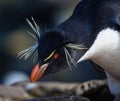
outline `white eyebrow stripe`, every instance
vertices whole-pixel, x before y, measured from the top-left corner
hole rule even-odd
[[[44,58],[44,62],[51,58],[55,52],[57,50],[54,50],[45,60]]]

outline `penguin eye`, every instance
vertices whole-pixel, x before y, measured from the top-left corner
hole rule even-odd
[[[54,59],[58,59],[59,56],[56,52],[53,56]]]

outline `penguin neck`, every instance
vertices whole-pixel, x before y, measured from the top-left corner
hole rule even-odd
[[[120,55],[120,44],[119,46],[120,40],[120,33],[117,31],[113,29],[109,28],[108,28],[106,29],[105,29],[99,32],[97,37],[96,38],[96,39],[93,44],[90,48],[83,56],[79,61],[79,62],[89,59],[91,60],[100,66],[106,71],[108,72],[115,77],[120,79],[120,76],[117,74],[120,74],[120,70],[119,65],[120,57],[119,53]]]
[[[89,21],[84,21],[83,19],[83,21],[79,19],[71,17],[67,20],[67,21],[58,26],[59,29],[63,31],[64,31],[64,36],[66,36],[69,41],[77,44],[83,44],[87,47],[89,48],[92,44],[94,39],[96,36],[93,36],[95,35],[91,32],[92,30],[91,22],[88,18]]]

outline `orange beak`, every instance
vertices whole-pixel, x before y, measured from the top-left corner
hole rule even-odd
[[[48,66],[48,63],[43,65],[39,68],[39,63],[35,65],[31,73],[30,78],[30,82],[32,82],[30,83],[35,82],[42,77],[44,73]]]

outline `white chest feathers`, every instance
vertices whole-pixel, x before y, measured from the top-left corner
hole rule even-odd
[[[91,60],[100,66],[110,75],[114,78],[119,81],[119,87],[120,85],[120,32],[114,30],[109,28],[108,28],[106,29],[105,29],[99,32],[96,38],[96,39],[93,44],[90,48],[83,56],[83,58],[82,56],[78,62],[79,62],[89,59]],[[110,77],[109,75],[108,77]]]
[[[120,34],[119,32],[109,28],[105,29],[100,32],[99,33],[97,37],[96,38],[96,39],[93,44],[87,52],[83,55],[78,62],[89,59],[91,60],[100,66],[105,70],[113,74],[119,73],[119,79],[120,77]]]

